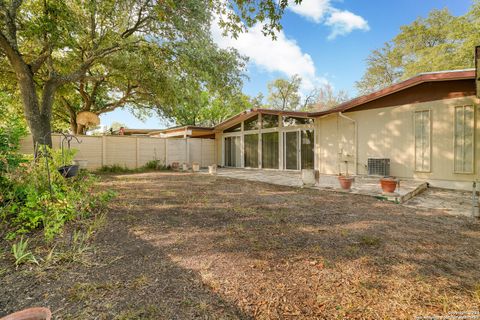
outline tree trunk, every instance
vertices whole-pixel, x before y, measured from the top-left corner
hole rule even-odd
[[[17,76],[19,84],[24,112],[27,122],[31,132],[34,144],[45,144],[51,147],[52,146],[51,127],[51,108],[40,108],[39,100],[37,95],[32,73],[26,64],[21,67],[22,72],[17,72]],[[47,97],[48,102],[53,101],[53,96],[51,97]],[[53,91],[47,94],[53,95],[55,91]]]

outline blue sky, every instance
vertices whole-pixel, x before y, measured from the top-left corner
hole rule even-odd
[[[234,47],[250,59],[247,72],[249,79],[245,81],[243,92],[255,96],[259,91],[267,95],[267,82],[280,77],[289,77],[297,72],[304,79],[302,90],[306,92],[316,85],[326,82],[330,83],[336,90],[345,89],[352,98],[356,95],[354,83],[361,78],[365,70],[365,60],[371,51],[381,47],[398,33],[402,25],[409,24],[417,18],[427,16],[432,9],[448,8],[454,15],[462,15],[466,13],[471,4],[471,0],[403,0],[399,1],[369,0],[303,0],[302,5],[288,9],[282,20],[283,29],[275,42],[262,36],[257,27],[252,28],[248,33],[242,35],[236,40],[222,37],[217,27],[212,28],[213,39],[222,47]],[[114,120],[125,124],[130,128],[160,128],[169,126],[156,116],[143,121],[138,120],[126,110],[118,110],[101,116],[101,124],[109,126]]]

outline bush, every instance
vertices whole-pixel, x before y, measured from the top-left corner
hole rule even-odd
[[[5,221],[8,225],[7,239],[12,239],[37,229],[42,229],[46,240],[51,240],[62,231],[64,224],[70,220],[88,218],[97,207],[111,198],[111,193],[103,194],[95,193],[93,189],[96,178],[87,172],[81,171],[78,176],[66,180],[57,170],[64,162],[68,164],[72,161],[75,152],[71,150],[66,150],[63,158],[60,150],[52,150],[46,147],[43,156],[20,165],[13,170],[9,170],[5,175],[8,185],[0,202],[0,220]]]
[[[105,165],[100,168],[95,172],[100,173],[136,173],[153,170],[160,171],[170,170],[170,166],[168,166],[161,164],[159,160],[153,160],[149,161],[143,166],[139,168],[135,169],[130,169],[124,166],[123,167],[117,164],[111,165]]]
[[[170,167],[163,164],[158,160],[150,160],[152,161],[148,161],[142,168],[146,170],[160,170],[158,171],[170,170]]]
[[[101,173],[131,173],[138,172],[138,169],[130,169],[125,166],[123,166],[123,167],[117,164],[113,164],[115,165],[105,165],[99,168],[96,172]]]

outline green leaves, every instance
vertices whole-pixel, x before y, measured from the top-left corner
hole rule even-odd
[[[447,9],[437,10],[432,10],[426,18],[419,18],[412,23],[401,27],[401,32],[382,48],[373,51],[367,59],[367,70],[361,80],[356,83],[357,89],[362,93],[368,93],[382,88],[397,82],[414,76],[419,73],[437,71],[470,68],[474,67],[474,47],[480,43],[480,1],[475,1],[467,14],[463,16],[453,16]]]

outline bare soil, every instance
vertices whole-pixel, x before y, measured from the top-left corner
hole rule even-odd
[[[366,319],[402,319],[431,315],[444,315],[453,311],[479,310],[480,303],[480,223],[469,218],[452,216],[438,210],[419,210],[358,195],[287,187],[197,174],[156,172],[136,174],[103,176],[101,186],[118,191],[119,195],[110,205],[105,226],[99,230],[90,245],[92,249],[81,262],[60,263],[48,267],[24,266],[15,271],[9,253],[0,254],[0,316],[28,306],[46,306],[51,308],[56,319]]]

